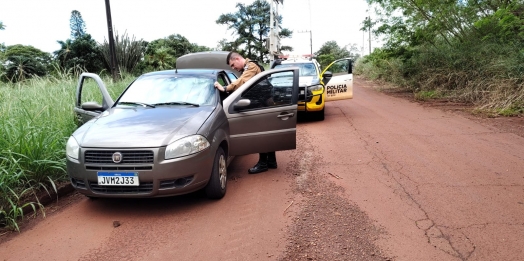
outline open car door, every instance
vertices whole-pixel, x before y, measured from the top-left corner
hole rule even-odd
[[[224,110],[228,118],[230,129],[230,146],[229,155],[242,155],[284,150],[296,149],[296,131],[299,69],[295,67],[263,71],[248,81],[224,100]]]
[[[352,60],[349,58],[343,58],[333,62],[324,69],[322,73],[323,81],[326,87],[326,101],[349,99],[353,98],[353,83],[352,64]]]
[[[85,123],[111,107],[114,103],[101,79],[98,75],[91,73],[82,73],[79,78],[79,79],[76,91],[76,100],[74,110],[78,120],[79,126]],[[93,101],[98,95],[100,101]]]

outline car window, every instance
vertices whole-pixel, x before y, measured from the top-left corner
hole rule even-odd
[[[261,109],[280,106],[292,105],[293,76],[292,72],[288,73],[275,73],[265,76],[249,89],[242,94],[242,99],[249,99],[252,103],[245,109]]]
[[[229,83],[225,80],[224,75],[223,76],[222,74],[218,76],[217,82],[223,86],[225,86],[229,84]]]
[[[229,78],[231,81],[232,82],[236,80],[238,77],[233,73],[229,72],[227,73],[229,77]]]
[[[274,69],[281,68],[298,67],[299,69],[299,76],[318,76],[318,73],[314,64],[312,63],[287,63],[283,64],[276,65]],[[289,71],[288,74],[290,73]]]
[[[139,78],[120,96],[119,102],[138,102],[150,104],[177,102],[182,102],[193,103],[201,105],[212,105],[216,94],[213,84],[215,79],[200,76],[160,75],[156,75]]]
[[[344,75],[348,74],[349,70],[350,62],[350,60],[342,60],[334,63],[330,66],[328,70],[332,72],[333,76]]]

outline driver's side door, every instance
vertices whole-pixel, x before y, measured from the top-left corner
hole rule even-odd
[[[74,111],[77,117],[79,126],[83,124],[95,117],[112,106],[114,102],[110,96],[102,80],[98,75],[91,73],[82,73],[79,78],[76,91]]]
[[[296,149],[296,130],[299,70],[296,66],[288,68],[265,71],[260,73],[248,81],[230,95],[224,102],[224,109],[229,122],[230,132],[230,155],[242,155],[284,150]]]

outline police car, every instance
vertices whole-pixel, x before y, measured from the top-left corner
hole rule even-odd
[[[352,71],[352,60],[349,58],[340,59],[333,62],[322,71],[319,63],[314,59],[308,58],[305,56],[298,56],[291,55],[287,56],[283,56],[284,60],[277,60],[272,66],[272,68],[298,67],[300,72],[299,83],[299,94],[298,111],[303,111],[315,119],[320,120],[324,120],[325,102],[334,100],[351,99],[353,95],[352,80],[353,82]]]

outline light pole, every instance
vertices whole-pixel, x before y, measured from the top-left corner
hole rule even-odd
[[[113,34],[112,25],[111,13],[109,0],[105,0],[106,12],[108,30],[109,46],[110,65],[112,76],[114,81],[116,81],[118,77],[118,65],[116,57]]]

